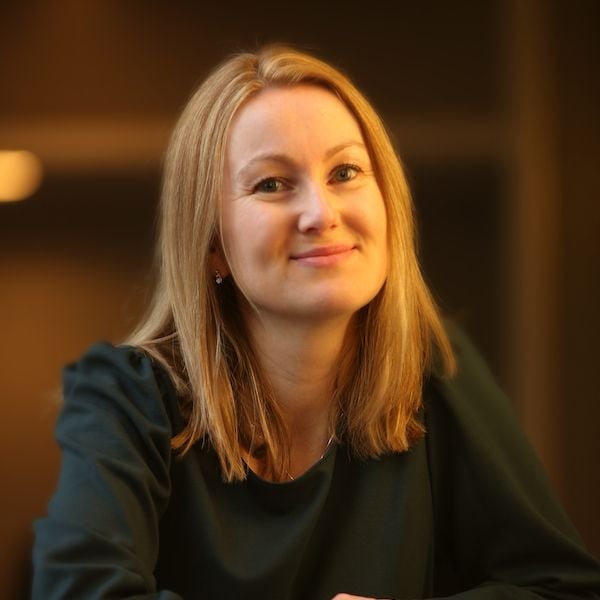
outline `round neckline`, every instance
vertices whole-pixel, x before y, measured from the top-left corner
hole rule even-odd
[[[262,477],[253,471],[248,464],[244,461],[246,468],[247,477],[259,484],[265,486],[270,486],[281,489],[288,489],[292,487],[303,483],[310,479],[314,473],[318,472],[323,465],[330,460],[328,459],[337,452],[338,443],[333,439],[324,454],[303,473],[292,479],[281,481],[273,481]]]

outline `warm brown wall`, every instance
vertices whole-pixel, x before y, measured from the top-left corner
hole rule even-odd
[[[600,556],[600,478],[598,464],[600,457],[600,391],[596,380],[600,358],[599,342],[600,330],[600,79],[600,3],[590,0],[575,2],[576,11],[567,3],[557,3],[554,9],[557,50],[557,66],[560,82],[560,122],[562,198],[562,281],[560,298],[562,314],[563,355],[562,424],[564,435],[563,455],[565,478],[565,503],[571,514],[576,515],[577,523],[596,555]]]

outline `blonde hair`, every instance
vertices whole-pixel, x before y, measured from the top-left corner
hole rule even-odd
[[[453,354],[437,310],[421,274],[417,259],[412,202],[404,173],[383,124],[363,95],[337,70],[314,57],[283,46],[269,46],[259,51],[232,56],[214,71],[191,97],[175,128],[166,154],[161,204],[161,225],[158,252],[158,280],[149,311],[125,343],[138,346],[163,365],[179,396],[187,425],[173,437],[172,447],[184,454],[199,440],[212,445],[218,456],[225,481],[243,480],[247,474],[243,455],[259,439],[261,455],[273,475],[280,479],[289,467],[288,432],[260,368],[241,321],[236,288],[230,277],[217,289],[210,266],[210,254],[219,243],[220,206],[226,144],[231,121],[244,102],[267,87],[306,84],[321,86],[336,95],[356,118],[362,132],[386,206],[388,227],[389,271],[386,282],[376,297],[358,313],[355,323],[355,350],[340,364],[333,403],[342,409],[334,415],[337,434],[358,458],[376,457],[384,453],[406,451],[424,432],[420,419],[423,380],[436,355],[447,375],[454,370]]]

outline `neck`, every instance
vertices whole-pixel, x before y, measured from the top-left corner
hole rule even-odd
[[[272,319],[248,319],[247,323],[255,352],[262,370],[270,384],[290,434],[291,452],[291,476],[295,476],[308,468],[321,457],[332,435],[331,424],[332,399],[340,357],[350,331],[351,317],[319,323],[301,323],[295,324],[276,322]]]
[[[333,390],[340,355],[348,330],[350,319],[346,318],[332,322],[304,324],[275,323],[270,319],[252,320],[249,325],[252,342],[260,364],[272,387],[276,398],[284,414],[295,420],[302,420],[302,414],[311,413],[328,405]]]

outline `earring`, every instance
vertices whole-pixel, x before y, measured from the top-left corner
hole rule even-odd
[[[216,284],[219,285],[223,282],[223,279],[219,271],[220,270],[215,270],[215,271],[214,275]]]

